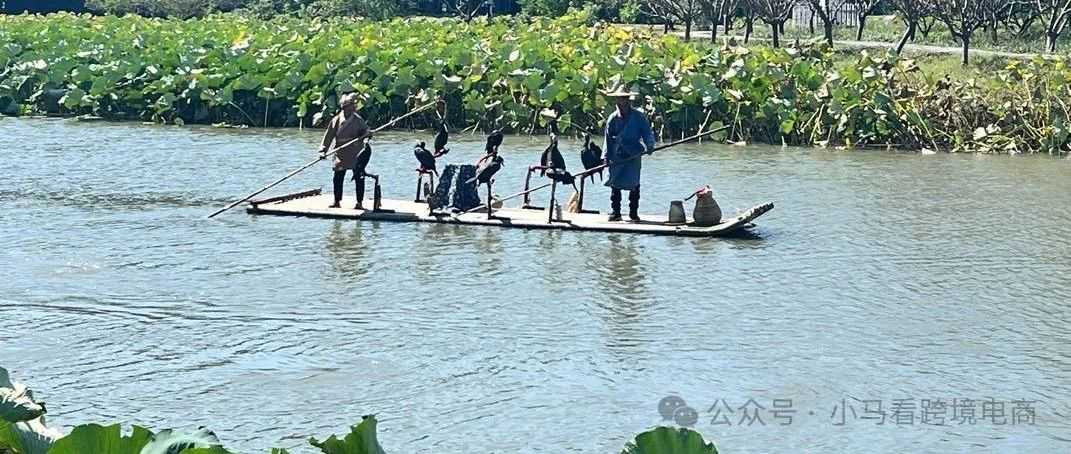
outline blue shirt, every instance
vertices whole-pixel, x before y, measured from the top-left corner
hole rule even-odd
[[[655,139],[650,123],[644,114],[631,107],[627,114],[623,119],[616,109],[607,119],[605,134],[604,159],[610,160],[609,176],[605,185],[617,189],[635,189],[640,185],[641,157],[624,163],[623,161],[654,149]]]

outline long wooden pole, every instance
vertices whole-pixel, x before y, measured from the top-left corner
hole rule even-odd
[[[547,183],[537,187],[513,194],[501,199],[498,199],[498,202],[503,202],[517,198],[540,190],[551,186],[553,183]],[[462,215],[475,211],[485,207],[482,205],[471,209],[463,211],[452,216],[452,217],[456,218]]]
[[[643,153],[614,163],[615,164],[633,161],[651,153],[668,148],[686,143],[726,130],[730,126],[725,126],[711,130],[689,137],[682,139],[678,141],[658,146],[651,150]],[[608,163],[597,166],[573,176],[580,178],[596,173],[612,165]]]
[[[295,170],[291,172],[282,178],[269,184],[241,199],[231,203],[208,216],[210,218],[229,210],[238,205],[268,190],[300,173],[308,168],[325,159],[329,156],[333,156],[346,147],[392,126],[402,120],[423,111],[436,105],[437,101],[420,107],[381,126],[369,132],[368,134],[335,147],[333,152],[329,154],[325,154]]]
[[[680,145],[702,137],[704,137],[727,130],[728,126],[722,126],[709,131],[685,138],[657,147],[650,151],[642,154],[638,154],[620,161],[622,163],[627,163],[631,161],[638,160],[640,156]],[[530,188],[530,190],[523,191],[503,198],[497,200],[502,202],[536,192],[555,183],[546,183],[545,185]],[[583,178],[609,166],[609,164],[603,164],[603,165],[591,168],[579,173],[573,177],[579,178]],[[454,218],[483,208],[483,206],[464,211],[453,215]]]

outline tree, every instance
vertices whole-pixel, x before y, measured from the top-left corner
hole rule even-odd
[[[719,25],[723,22],[727,15],[726,4],[730,2],[736,3],[734,0],[701,0],[703,13],[711,23],[711,42],[715,42],[717,37],[717,30]]]
[[[753,12],[764,22],[771,26],[772,34],[773,47],[780,47],[780,35],[783,25],[791,15],[793,8],[795,4],[795,0],[747,0]]]
[[[1006,28],[1013,29],[1019,38],[1024,38],[1027,34],[1033,24],[1040,18],[1042,13],[1038,6],[1037,0],[1011,0],[1009,5],[1010,11],[1005,20],[1005,24]]]
[[[884,0],[848,0],[848,3],[855,4],[858,8],[856,13],[858,21],[857,35],[856,36],[857,41],[862,41],[864,30],[867,18],[874,14],[875,10],[882,4]]]
[[[7,0],[5,1],[0,1],[0,12],[17,13],[27,12],[36,13],[48,13],[62,11],[80,12],[85,10],[85,0]]]
[[[828,44],[833,47],[833,26],[838,13],[843,6],[846,0],[806,0],[813,12],[818,15],[820,19],[823,23],[824,35]]]
[[[991,35],[991,41],[994,43],[998,42],[998,29],[1001,24],[1006,22],[1011,16],[1017,4],[1017,0],[1004,0],[1000,1],[985,2],[984,5],[987,20],[985,25],[988,29]]]
[[[570,8],[581,8],[590,4],[593,6],[595,2],[591,0],[518,0],[523,11],[534,16],[550,16],[555,17],[567,13]]]
[[[663,20],[666,24],[679,23],[683,23],[685,27],[685,40],[689,41],[691,37],[691,33],[694,23],[703,16],[705,3],[703,0],[644,0],[643,6],[644,12],[651,16]]]
[[[1042,12],[1044,16],[1046,36],[1046,51],[1051,52],[1056,52],[1057,41],[1071,20],[1071,0],[1037,0],[1038,10]]]
[[[888,0],[894,9],[899,12],[902,19],[906,23],[907,28],[896,49],[897,54],[901,53],[909,40],[914,40],[916,33],[919,29],[920,24],[923,20],[932,16],[935,11],[935,3],[930,0]]]
[[[478,11],[486,2],[486,0],[445,0],[444,2],[448,10],[452,12],[469,23],[475,16]]]
[[[964,65],[969,64],[969,51],[972,38],[976,31],[990,21],[991,13],[998,5],[1002,5],[1005,0],[940,0],[937,4],[936,15],[948,28],[952,36],[962,44],[963,50],[963,56],[962,61]]]
[[[405,2],[394,0],[314,0],[307,7],[307,11],[320,16],[360,16],[375,19],[385,19],[407,13],[409,5]],[[282,0],[284,12],[299,2]]]

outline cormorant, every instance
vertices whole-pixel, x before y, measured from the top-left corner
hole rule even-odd
[[[485,149],[486,153],[490,154],[497,151],[498,147],[502,145],[504,138],[502,130],[496,130],[490,134],[487,138]]]
[[[584,147],[581,152],[581,160],[586,171],[604,164],[602,159],[603,150],[597,145],[591,141],[590,133],[585,133],[585,140]],[[598,173],[602,181],[603,173],[601,169]],[[585,176],[593,179],[595,174]]]
[[[438,176],[436,165],[436,156],[426,148],[425,142],[419,142],[414,149],[414,154],[420,164],[420,168],[416,169],[419,173],[433,173]]]
[[[362,178],[366,173],[366,168],[370,160],[372,153],[372,149],[369,143],[366,141],[364,148],[357,156],[353,176],[353,180],[356,181],[360,175]]]
[[[445,148],[449,140],[449,132],[446,125],[445,119],[443,119],[440,124],[439,130],[434,140],[434,147],[435,157],[437,157],[446,154],[449,150]]]
[[[541,156],[540,163],[541,176],[545,176],[549,170],[559,170],[564,171],[566,167],[564,158],[560,152],[558,145],[558,131],[556,119],[550,123],[551,128],[550,139],[550,143]]]
[[[477,185],[484,184],[489,184],[493,177],[502,167],[504,159],[496,153],[485,157],[480,167],[478,168],[476,176],[466,181],[467,185],[475,181]]]

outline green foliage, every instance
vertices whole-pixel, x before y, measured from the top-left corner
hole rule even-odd
[[[638,434],[635,439],[627,444],[621,454],[718,454],[717,450],[713,443],[706,443],[701,434],[693,430],[682,428],[660,427]]]
[[[318,448],[325,454],[385,454],[378,442],[376,431],[377,421],[373,415],[366,415],[360,424],[351,428],[351,432],[342,439],[339,439],[334,435],[321,442],[311,437],[309,443]]]
[[[178,454],[188,449],[211,449],[220,445],[218,438],[209,430],[202,428],[194,432],[179,432],[168,429],[166,429],[154,435],[149,443],[141,449],[140,454]]]
[[[44,444],[33,442],[27,443],[24,432],[15,424],[41,424],[36,429],[42,433],[46,432],[39,414],[33,421],[15,423],[0,419],[0,454],[232,454],[221,446],[217,437],[209,430],[202,428],[194,432],[178,432],[170,430],[163,430],[156,434],[140,426],[133,426],[130,435],[123,436],[120,425],[103,426],[96,424],[77,425],[68,435]],[[633,442],[627,444],[621,454],[717,454],[716,446],[705,442],[700,434],[691,430],[660,427],[638,435]],[[323,442],[311,437],[308,442],[325,454],[386,454],[377,439],[377,421],[374,415],[365,415],[359,425],[351,427],[351,431],[342,438],[332,435]],[[26,389],[22,385],[11,383],[4,368],[0,368],[0,389]],[[271,454],[289,454],[285,449],[271,449]]]
[[[6,387],[0,384],[0,419],[11,423],[27,421],[38,418],[45,413],[45,409],[43,405],[34,400],[31,392],[21,384],[10,387]]]
[[[17,454],[28,453],[27,449],[23,445],[22,440],[20,435],[14,424],[4,420],[0,420],[0,453],[10,450]]]
[[[233,454],[229,451],[228,451],[220,446],[215,446],[208,448],[193,448],[181,450],[179,454]],[[286,454],[284,450],[273,449],[271,454]]]
[[[893,145],[910,149],[930,148],[963,151],[1064,153],[1071,147],[1067,139],[1071,70],[1063,59],[1041,59],[990,70],[983,80],[933,77],[919,71],[915,62],[893,55],[860,53],[843,62],[822,44],[806,43],[787,49],[725,47],[713,48],[591,21],[591,12],[575,11],[560,18],[474,20],[471,24],[451,19],[396,19],[384,22],[349,19],[283,16],[267,20],[235,15],[218,15],[187,21],[133,17],[98,17],[65,15],[0,17],[0,87],[0,100],[7,100],[5,109],[46,111],[173,123],[222,123],[273,126],[320,125],[337,111],[341,93],[361,93],[360,112],[373,124],[381,124],[415,106],[443,96],[451,124],[529,132],[545,127],[539,112],[551,108],[562,114],[565,131],[598,130],[612,106],[597,90],[621,81],[639,86],[645,98],[639,102],[663,139],[680,137],[720,123],[732,126],[726,140],[802,145],[847,146]],[[425,127],[434,124],[434,113],[416,115],[408,126]]]
[[[135,425],[130,436],[122,436],[120,425],[103,426],[96,424],[87,424],[75,427],[70,434],[58,440],[48,452],[48,454],[139,454],[144,446],[149,443],[152,438],[152,434],[149,430]]]
[[[0,366],[0,453],[7,451],[12,451],[18,454],[45,454],[55,439],[59,436],[58,432],[45,427],[43,415],[46,411],[44,404],[36,401],[31,390],[21,383],[15,383],[10,380],[7,370]]]

